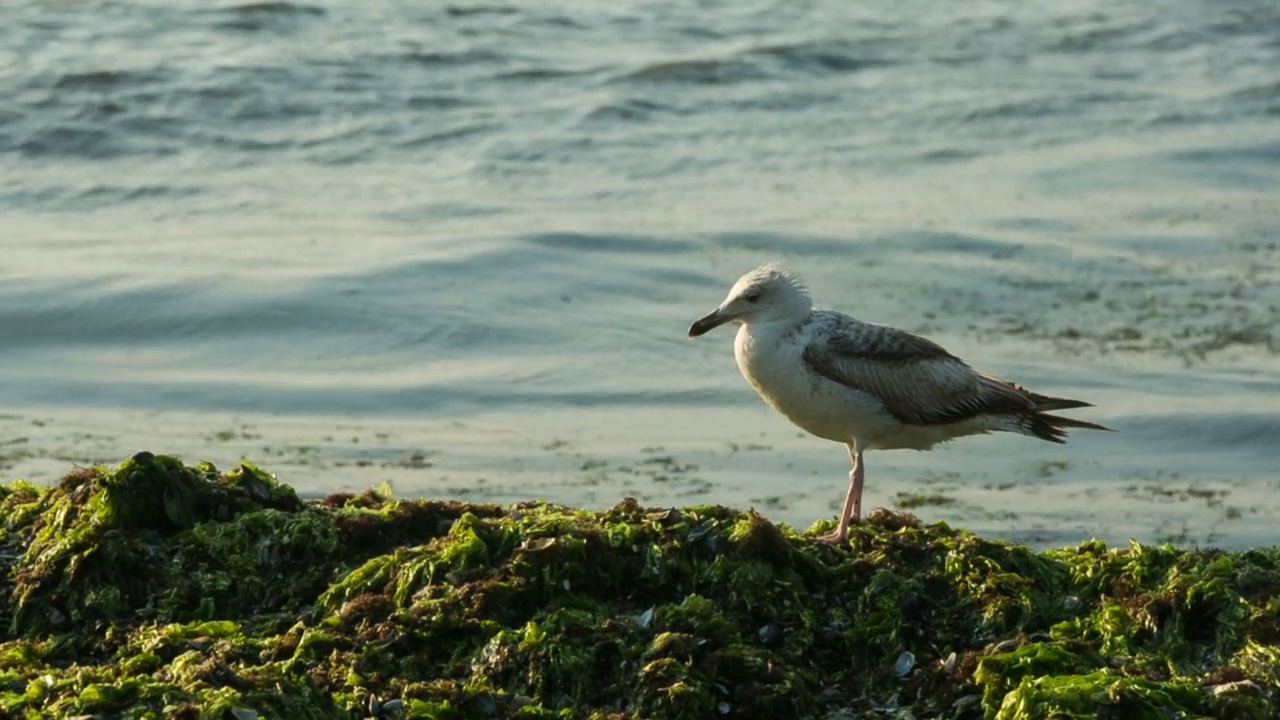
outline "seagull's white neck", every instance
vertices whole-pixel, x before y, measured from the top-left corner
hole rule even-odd
[[[801,315],[791,315],[779,317],[753,319],[744,319],[742,325],[745,330],[757,335],[770,334],[782,334],[801,324],[808,317],[808,313]]]
[[[799,316],[788,316],[768,318],[758,318],[750,320],[744,320],[737,334],[735,341],[735,347],[739,352],[753,346],[762,347],[770,347],[778,345],[784,337],[791,335],[796,332],[809,315]]]

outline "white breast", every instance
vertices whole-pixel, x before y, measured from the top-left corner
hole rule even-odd
[[[735,339],[735,356],[740,370],[749,383],[768,404],[804,430],[817,436],[842,443],[857,441],[861,447],[868,447],[872,438],[880,436],[885,430],[901,426],[874,397],[831,381],[812,371],[803,358],[803,345],[794,325],[788,327],[781,323],[742,325]]]

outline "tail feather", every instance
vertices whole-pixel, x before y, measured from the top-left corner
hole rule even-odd
[[[1113,431],[1109,428],[1095,423],[1050,414],[1039,411],[1024,417],[1024,427],[1028,434],[1055,443],[1064,443],[1067,436],[1066,428],[1074,428],[1104,431]]]
[[[1092,403],[1073,399],[1052,397],[1033,393],[1029,393],[1030,399],[1035,403],[1037,412],[1093,407]]]
[[[1021,386],[986,373],[978,373],[979,378],[984,381],[990,397],[1008,402],[1001,413],[992,406],[992,414],[1001,416],[1005,422],[1012,421],[1012,426],[1007,425],[1003,428],[1057,443],[1065,443],[1067,435],[1066,428],[1072,428],[1111,431],[1110,428],[1091,422],[1050,414],[1049,411],[1067,410],[1080,408],[1093,407],[1092,403],[1074,399],[1049,396],[1033,392]]]

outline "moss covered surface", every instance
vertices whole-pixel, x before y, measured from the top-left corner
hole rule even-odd
[[[9,567],[0,583],[0,717],[358,718],[363,717],[836,718],[871,717],[1016,718],[1276,718],[1280,678],[1280,549],[1227,553],[1137,545],[1112,550],[1096,542],[1041,553],[881,510],[853,530],[848,548],[819,546],[750,512],[707,506],[651,511],[628,501],[601,513],[533,502],[513,508],[344,494],[309,503],[249,464],[227,472],[143,452],[115,468],[78,469],[50,490],[16,482],[0,488],[0,558]]]

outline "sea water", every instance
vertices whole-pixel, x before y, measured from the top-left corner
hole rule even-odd
[[[1131,538],[1233,546],[1275,542],[1280,491],[1280,4],[1264,0],[890,2],[886,0],[340,2],[7,1],[0,12],[0,475],[50,483],[74,465],[116,461],[142,449],[230,466],[251,459],[311,496],[390,482],[396,493],[505,503],[536,498],[601,508],[630,495],[649,505],[720,504],[753,508],[802,529],[839,511],[849,460],[840,446],[805,436],[763,405],[736,372],[730,328],[690,342],[687,324],[716,305],[739,274],[768,259],[789,263],[808,280],[818,305],[927,334],[973,365],[1039,390],[1097,403],[1073,415],[1115,427],[1116,433],[1075,432],[1067,446],[1009,435],[965,439],[932,451],[868,453],[866,508],[905,506],[924,517],[1041,545]]]

